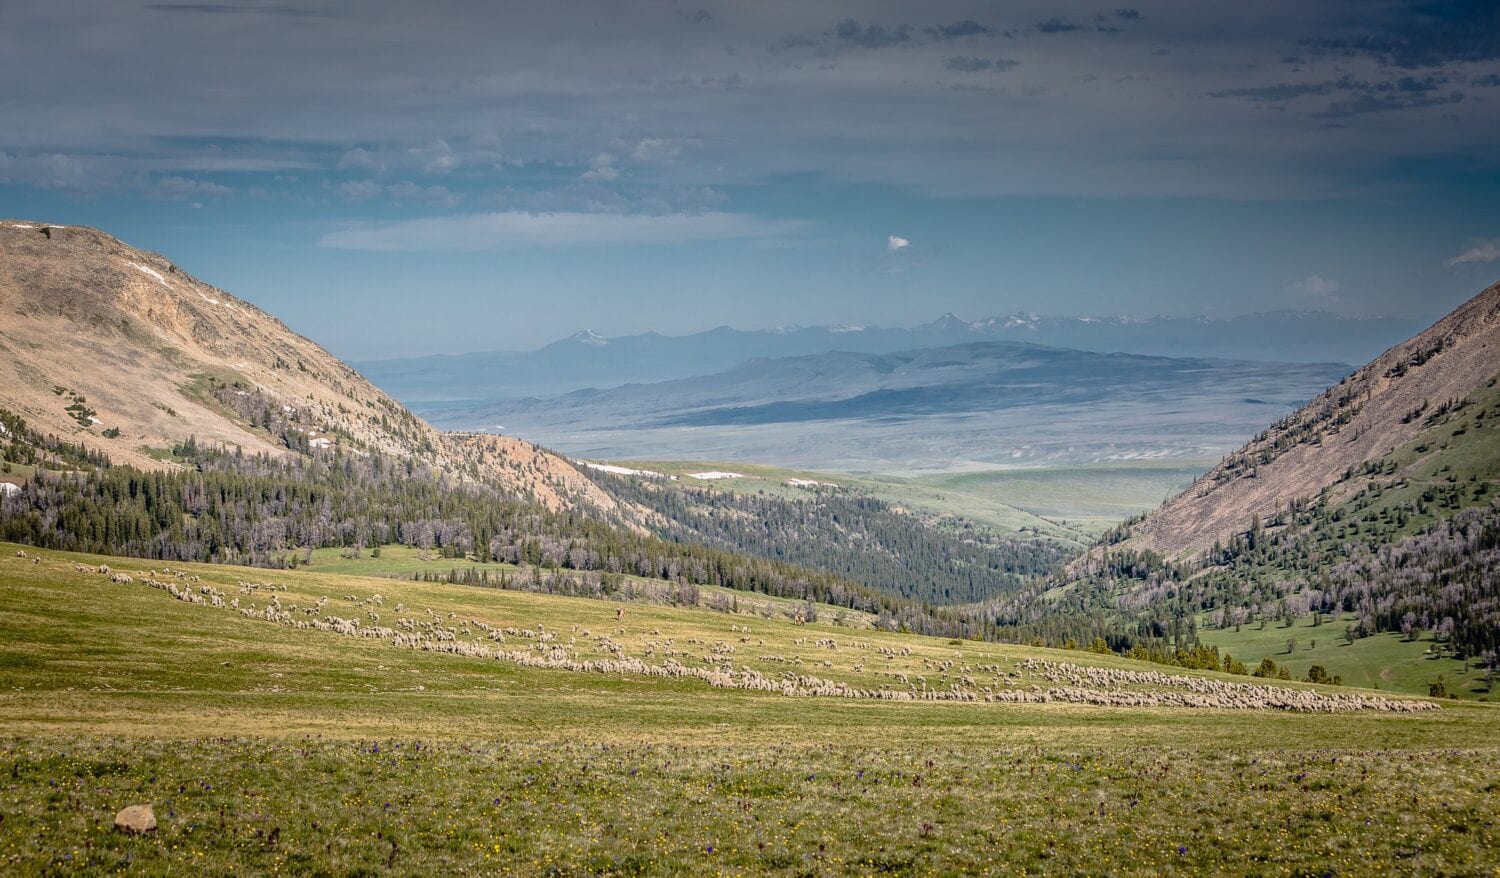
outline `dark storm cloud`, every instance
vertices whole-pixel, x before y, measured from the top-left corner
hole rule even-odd
[[[941,25],[925,28],[923,31],[937,39],[954,39],[967,36],[988,35],[993,33],[993,29],[972,20],[964,20],[945,25]]]
[[[926,194],[1151,194],[1253,197],[1357,189],[1384,166],[1421,155],[1491,158],[1496,152],[1494,109],[1467,90],[1491,87],[1492,70],[1452,60],[1402,82],[1389,64],[1429,55],[1484,57],[1492,37],[1456,34],[1479,14],[1437,16],[1425,31],[1405,35],[1395,24],[1413,17],[1386,4],[1349,6],[1340,0],[1270,0],[1245,7],[1167,0],[1145,11],[1079,2],[1009,9],[981,0],[937,0],[921,6],[885,1],[858,8],[829,2],[697,3],[680,7],[638,0],[535,4],[383,0],[337,5],[318,2],[131,5],[99,3],[9,5],[0,32],[0,180],[79,192],[128,188],[175,176],[248,192],[262,176],[293,168],[320,186],[364,197],[478,204],[494,192],[545,188],[578,209],[611,202],[602,188],[713,190],[804,175],[885,184]],[[1384,56],[1332,46],[1363,35],[1387,40]],[[1004,88],[982,87],[983,71],[1008,71]],[[1304,60],[1295,69],[1277,62],[1295,52]],[[1439,131],[1428,125],[1439,111],[1450,114]],[[1004,36],[1004,59],[989,51]],[[1377,138],[1361,119],[1380,120]]]
[[[1454,2],[1435,2],[1404,4],[1389,8],[1373,22],[1349,28],[1352,33],[1306,37],[1299,42],[1310,51],[1349,56],[1367,56],[1387,65],[1411,69],[1433,67],[1452,62],[1485,62],[1500,59],[1500,5],[1492,0],[1458,0]]]
[[[833,30],[834,37],[843,43],[869,49],[876,49],[911,42],[914,30],[911,25],[900,25],[889,28],[879,24],[867,24],[862,27],[859,22],[853,19],[845,19],[837,24]]]
[[[1208,93],[1213,97],[1241,98],[1249,101],[1283,103],[1293,99],[1309,95],[1325,95],[1333,91],[1334,83],[1330,82],[1318,83],[1286,83],[1273,85],[1227,89]]]
[[[1209,93],[1211,97],[1238,98],[1248,101],[1280,105],[1311,96],[1343,95],[1312,114],[1313,118],[1338,119],[1359,115],[1455,104],[1462,102],[1466,97],[1461,91],[1449,87],[1450,79],[1440,74],[1420,77],[1407,76],[1389,80],[1360,80],[1350,77],[1320,82],[1286,83],[1268,86],[1227,89]]]
[[[1055,16],[1037,23],[1035,28],[1040,32],[1046,34],[1061,33],[1084,30],[1084,26],[1073,23]]]
[[[951,71],[968,73],[973,72],[994,71],[999,72],[1019,66],[1019,62],[1012,59],[1001,58],[995,59],[972,56],[952,56],[945,61],[945,67]]]

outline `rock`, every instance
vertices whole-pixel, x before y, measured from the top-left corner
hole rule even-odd
[[[155,832],[157,825],[152,805],[148,804],[130,805],[119,811],[114,820],[114,826],[118,830],[134,834],[143,834]]]

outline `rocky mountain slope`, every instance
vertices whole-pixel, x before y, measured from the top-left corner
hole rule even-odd
[[[565,460],[532,445],[507,437],[441,433],[313,342],[293,332],[278,319],[217,288],[193,278],[161,255],[141,251],[93,228],[0,220],[0,407],[25,419],[33,431],[106,453],[113,462],[148,468],[171,467],[170,448],[186,438],[243,449],[247,453],[382,453],[411,459],[457,478],[486,478],[555,509],[579,505],[615,513],[617,505]]]
[[[1366,479],[1345,477],[1352,471],[1388,455],[1432,427],[1434,417],[1483,388],[1500,373],[1500,283],[1490,287],[1428,329],[1389,350],[1261,434],[1135,526],[1121,548],[1148,550],[1170,557],[1187,558],[1250,528],[1254,518],[1269,519],[1296,501],[1305,500],[1329,488],[1333,502],[1364,489]],[[1409,470],[1421,469],[1445,448],[1431,442],[1404,466]]]

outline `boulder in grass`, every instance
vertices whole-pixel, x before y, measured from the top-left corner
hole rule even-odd
[[[130,834],[145,834],[155,832],[157,827],[154,811],[151,804],[130,805],[118,812],[113,823],[116,829]]]

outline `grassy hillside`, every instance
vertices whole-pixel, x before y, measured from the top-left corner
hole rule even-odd
[[[335,574],[314,567],[293,572],[201,565],[171,565],[0,546],[0,769],[9,775],[0,799],[0,859],[12,873],[126,868],[173,874],[233,871],[614,873],[914,873],[1001,870],[1181,874],[1258,866],[1269,872],[1358,871],[1400,863],[1419,872],[1480,872],[1496,864],[1496,706],[1449,703],[1422,713],[1193,709],[1066,702],[998,703],[799,696],[714,685],[700,678],[554,668],[439,651],[435,643],[483,643],[542,660],[554,650],[597,662],[624,655],[654,665],[743,667],[860,687],[954,691],[1103,690],[1087,667],[1139,673],[1110,692],[1168,698],[1188,692],[1184,680],[1244,681],[1223,675],[1172,675],[1118,658],[757,619],[685,608],[617,603]],[[331,615],[428,637],[426,649],[306,627]],[[141,839],[108,831],[114,810],[141,800],[154,803],[161,830]],[[1352,690],[1279,683],[1281,689],[1334,697]],[[180,600],[148,579],[205,602]]]
[[[1242,658],[1252,666],[1265,656],[1290,669],[1293,675],[1301,680],[1312,665],[1321,665],[1331,674],[1339,674],[1348,685],[1406,693],[1428,693],[1430,684],[1442,677],[1449,692],[1460,697],[1500,701],[1500,687],[1492,690],[1486,681],[1486,671],[1475,661],[1458,659],[1430,634],[1409,641],[1395,631],[1349,641],[1344,637],[1345,628],[1358,622],[1354,613],[1323,618],[1317,626],[1311,615],[1294,618],[1292,626],[1270,622],[1262,629],[1258,623],[1234,628],[1199,629],[1200,641]],[[1295,644],[1292,652],[1286,651],[1290,640]]]
[[[525,571],[516,565],[494,561],[479,562],[471,555],[463,559],[446,558],[437,553],[407,546],[391,545],[377,551],[363,550],[356,554],[345,549],[327,548],[314,550],[311,563],[305,567],[321,574],[334,574],[407,580],[426,575],[459,582],[469,572],[485,573],[493,579],[503,575],[512,577],[525,575]],[[877,617],[873,614],[838,606],[795,600],[707,585],[696,587],[696,602],[690,605],[733,615],[791,620],[800,615],[805,617],[809,606],[826,623],[849,628],[871,628]],[[638,591],[632,602],[663,603],[675,606],[688,606],[682,593],[659,580],[627,575],[622,578]]]

